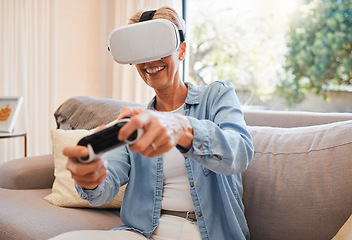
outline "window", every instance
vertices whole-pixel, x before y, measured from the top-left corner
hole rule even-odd
[[[189,54],[188,65],[188,80],[197,84],[207,84],[217,80],[221,80],[233,82],[241,102],[245,107],[281,110],[300,110],[328,112],[333,111],[352,112],[352,107],[350,103],[352,99],[352,33],[351,0],[250,0],[246,1],[234,0],[230,1],[224,0],[213,1],[209,0],[193,0],[186,3],[186,15]]]

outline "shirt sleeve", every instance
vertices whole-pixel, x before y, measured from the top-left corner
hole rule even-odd
[[[129,159],[128,154],[127,147],[122,147],[111,151],[103,155],[103,159],[108,160],[108,174],[106,178],[103,183],[93,190],[89,190],[81,187],[75,182],[75,186],[76,190],[81,198],[88,201],[90,205],[95,206],[100,206],[108,202],[112,201],[118,192],[121,186],[127,183],[129,179],[128,175],[130,168]]]
[[[196,116],[188,116],[193,128],[193,133],[194,137],[192,147],[183,155],[195,161],[196,161],[204,167],[209,169],[219,174],[228,175],[236,174],[244,171],[247,167],[253,156],[253,148],[252,139],[247,129],[237,96],[235,92],[232,84],[224,82],[213,84],[210,88],[207,98],[205,119],[200,119]]]

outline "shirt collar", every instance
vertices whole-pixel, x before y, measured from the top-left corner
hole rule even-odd
[[[194,105],[199,104],[199,98],[200,88],[192,84],[193,83],[186,82],[187,88],[188,86],[186,101],[185,99],[185,104],[190,105]],[[147,106],[147,109],[155,110],[156,96],[154,96]]]

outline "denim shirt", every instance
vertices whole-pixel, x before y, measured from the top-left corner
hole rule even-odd
[[[249,239],[249,232],[244,214],[244,207],[242,201],[243,188],[241,174],[247,167],[253,156],[253,147],[251,137],[247,130],[238,99],[231,83],[218,81],[206,86],[197,86],[187,83],[188,89],[187,97],[185,101],[185,116],[189,118],[193,128],[194,137],[192,147],[186,152],[181,151],[184,156],[191,194],[199,228],[202,239],[224,240],[233,239]],[[141,233],[149,238],[157,226],[161,211],[161,206],[163,186],[163,162],[162,155],[151,159],[131,151],[127,145],[106,153],[103,158],[108,160],[108,175],[103,183],[93,190],[86,190],[76,185],[76,189],[82,198],[89,201],[92,206],[99,206],[110,201],[116,196],[120,186],[128,183],[121,208],[120,217],[124,224],[114,229],[130,229]],[[148,105],[148,109],[154,109],[155,97]]]

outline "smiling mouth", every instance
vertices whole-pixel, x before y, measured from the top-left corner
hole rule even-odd
[[[163,70],[164,68],[165,70],[165,66],[161,67],[146,68],[145,71],[149,74],[154,74],[159,72]]]

